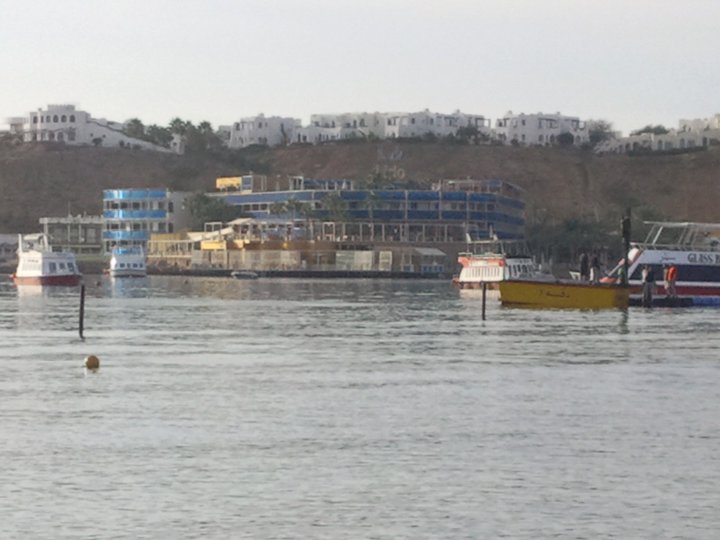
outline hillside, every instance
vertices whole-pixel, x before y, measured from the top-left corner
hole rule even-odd
[[[302,174],[309,177],[364,179],[377,170],[387,177],[426,185],[438,178],[503,178],[526,189],[527,217],[530,223],[580,218],[613,224],[628,205],[642,216],[665,219],[720,222],[720,149],[674,156],[598,156],[573,148],[535,148],[382,142],[288,147],[273,149],[254,149],[218,157],[174,156],[137,150],[30,145],[12,147],[0,145],[0,233],[38,231],[38,217],[83,213],[100,214],[103,188],[166,187],[177,190],[213,190],[216,176],[247,173],[251,169],[270,175]]]

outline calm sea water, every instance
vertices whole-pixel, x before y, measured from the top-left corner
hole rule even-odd
[[[701,309],[588,312],[503,309],[491,298],[485,322],[481,320],[481,296],[437,281],[183,279],[159,277],[114,283],[99,277],[88,280],[84,342],[77,337],[79,291],[22,289],[0,281],[0,538],[379,538],[528,538],[715,539],[720,533],[720,311]],[[86,373],[82,359],[92,353],[101,359],[100,371]]]

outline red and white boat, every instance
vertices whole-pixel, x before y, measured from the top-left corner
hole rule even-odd
[[[458,262],[462,267],[460,273],[453,280],[453,284],[460,289],[481,289],[483,284],[490,284],[512,279],[525,278],[539,275],[539,268],[527,251],[527,247],[523,241],[482,240],[469,243],[468,248],[473,247],[472,251],[458,253]]]
[[[74,253],[70,252],[54,252],[49,245],[46,234],[36,234],[32,235],[18,235],[18,265],[15,273],[11,275],[16,285],[69,286],[78,286],[83,276],[79,272]]]
[[[656,286],[655,295],[656,299],[669,300],[663,279],[665,266],[675,265],[677,269],[676,292],[673,304],[687,306],[720,305],[720,224],[688,222],[645,222],[651,227],[644,242],[632,243],[628,254],[628,270],[631,305],[639,303],[642,295],[642,270],[646,265],[654,271]],[[615,283],[620,279],[624,261],[622,260],[600,282]]]

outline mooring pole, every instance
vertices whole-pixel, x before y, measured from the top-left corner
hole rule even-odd
[[[84,329],[84,313],[85,291],[85,286],[83,282],[80,291],[80,299],[79,322],[79,336],[83,341],[84,339],[83,333]]]
[[[487,283],[483,281],[482,288],[482,320],[484,321],[486,318],[486,299]]]
[[[630,247],[631,226],[630,209],[628,209],[626,217],[622,217],[621,226],[623,241],[624,256],[623,259],[623,273],[622,286],[628,286],[629,282],[628,269],[629,271],[629,263],[628,259]]]

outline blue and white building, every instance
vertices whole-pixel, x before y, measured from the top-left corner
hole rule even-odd
[[[156,189],[123,189],[107,190],[103,191],[102,238],[105,253],[110,253],[114,246],[140,246],[145,249],[152,233],[172,233],[188,228],[190,224],[190,214],[183,203],[190,193],[186,192],[175,192],[162,188]]]
[[[455,243],[496,237],[502,239],[523,239],[525,232],[524,204],[521,188],[499,179],[479,180],[441,180],[427,190],[391,188],[373,189],[354,189],[351,180],[326,180],[304,179],[300,182],[294,176],[289,191],[252,191],[216,193],[212,195],[221,198],[228,204],[240,207],[242,214],[260,220],[272,220],[285,219],[304,229],[304,234],[307,239],[355,242],[425,244]]]

